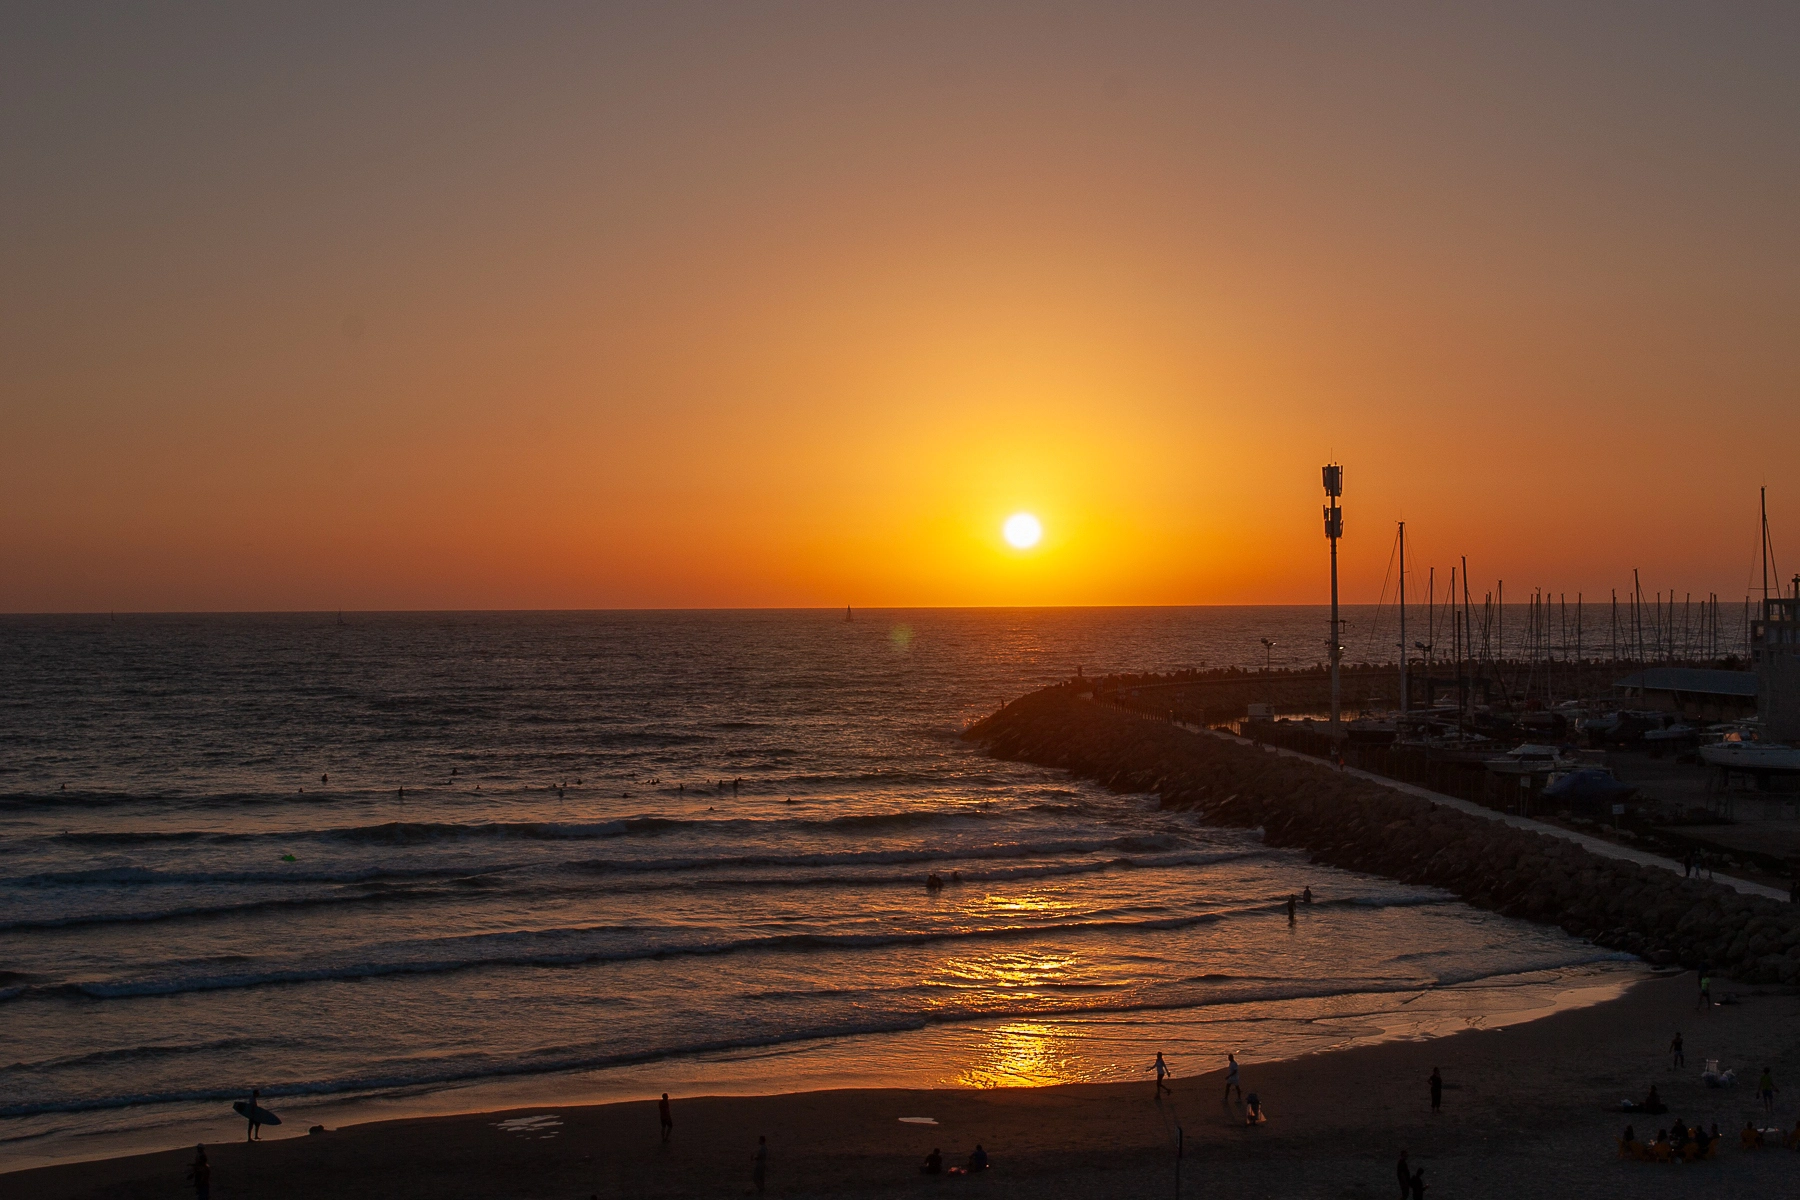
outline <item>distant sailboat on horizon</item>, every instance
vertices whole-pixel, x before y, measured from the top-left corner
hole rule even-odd
[[[852,612],[851,607],[847,605],[844,618],[846,622],[853,622],[854,618]]]

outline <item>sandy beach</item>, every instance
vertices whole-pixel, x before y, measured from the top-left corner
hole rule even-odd
[[[1692,973],[1648,980],[1619,999],[1508,1028],[1340,1051],[1244,1068],[1243,1087],[1259,1094],[1270,1119],[1246,1130],[1239,1106],[1222,1101],[1223,1071],[1177,1062],[1173,1094],[1157,1100],[1152,1083],[971,1091],[850,1090],[761,1097],[674,1097],[674,1137],[662,1145],[654,1102],[546,1108],[365,1124],[314,1135],[283,1129],[259,1144],[211,1145],[215,1197],[634,1197],[749,1194],[756,1138],[769,1138],[768,1194],[795,1196],[893,1196],[974,1188],[1001,1196],[1175,1194],[1177,1127],[1186,1135],[1180,1194],[1285,1197],[1395,1196],[1395,1161],[1402,1147],[1425,1172],[1430,1196],[1688,1195],[1698,1186],[1757,1195],[1782,1195],[1800,1173],[1800,1153],[1741,1151],[1736,1134],[1748,1120],[1791,1128],[1800,1109],[1800,996],[1739,988],[1736,1002],[1698,1012]],[[184,1179],[190,1148],[4,1175],[7,1195],[53,1198],[191,1195]],[[1629,1117],[1608,1110],[1655,1083],[1676,1117],[1717,1125],[1728,1134],[1717,1161],[1681,1166],[1619,1161],[1614,1140]],[[949,1164],[962,1163],[978,1142],[993,1156],[994,1168],[980,1179],[922,1177],[918,1165],[935,1146]],[[1783,1086],[1773,1119],[1763,1119],[1753,1083],[1765,1064]],[[1699,1078],[1707,1057],[1739,1070],[1736,1089],[1708,1089]],[[1443,1112],[1430,1112],[1426,1080],[1435,1065],[1446,1079]],[[1685,1035],[1686,1067],[1673,1068],[1666,1047],[1677,1029]],[[1658,1118],[1639,1117],[1637,1129],[1651,1132]],[[903,1122],[902,1117],[933,1117],[935,1126]]]

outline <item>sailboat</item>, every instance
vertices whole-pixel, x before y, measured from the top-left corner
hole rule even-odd
[[[851,607],[847,605],[844,618],[846,622],[853,622],[854,618],[852,612]]]

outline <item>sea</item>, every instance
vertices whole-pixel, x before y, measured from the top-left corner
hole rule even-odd
[[[969,723],[1025,691],[1083,673],[1315,662],[1328,624],[1317,607],[1125,609],[0,616],[0,1169],[243,1136],[230,1104],[257,1088],[287,1134],[374,1118],[693,1093],[766,1093],[844,1086],[985,1087],[1147,1079],[1158,1050],[1180,1074],[1376,1041],[1505,1024],[1617,994],[1646,968],[1559,931],[1475,910],[1446,893],[1308,863],[1304,855],[1038,766],[992,760],[960,736]],[[1315,899],[1290,926],[1284,898],[1309,886]]]

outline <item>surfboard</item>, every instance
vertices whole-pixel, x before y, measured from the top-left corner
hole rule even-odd
[[[238,1101],[233,1103],[233,1110],[246,1119],[253,1119],[259,1124],[275,1126],[282,1124],[279,1116],[268,1110],[259,1106],[253,1106],[247,1101]]]

